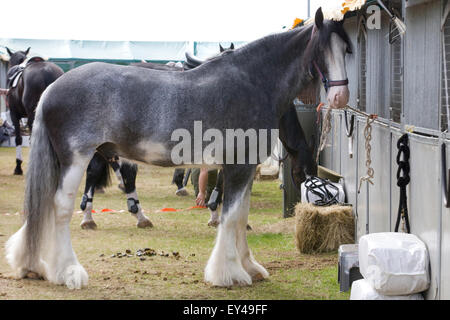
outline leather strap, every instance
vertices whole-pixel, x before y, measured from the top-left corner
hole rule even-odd
[[[313,59],[313,65],[318,73],[324,86],[326,92],[330,87],[339,86],[343,86],[348,85],[349,82],[348,79],[342,80],[328,80],[322,72],[316,62]]]

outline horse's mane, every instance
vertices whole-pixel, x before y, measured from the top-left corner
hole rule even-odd
[[[280,46],[287,42],[290,38],[298,34],[299,34],[299,30],[288,30],[290,31],[285,31],[271,34],[248,43],[243,45],[238,48],[231,50],[227,50],[219,54],[206,59],[202,66],[207,65],[211,63],[215,63],[228,58],[239,56],[243,57],[245,59],[250,59],[254,57],[256,50],[264,50],[264,48],[275,48]],[[305,30],[309,27],[303,27],[300,33],[306,36]]]
[[[305,47],[304,56],[304,64],[309,65],[315,59],[320,56],[323,51],[330,47],[330,38],[332,33],[335,33],[347,44],[349,52],[351,52],[352,45],[349,37],[343,28],[341,22],[326,20],[323,25],[323,28],[312,37],[311,36],[314,28],[314,24],[300,26],[290,30],[272,34],[248,43],[234,50],[228,50],[216,56],[211,57],[205,61],[204,65],[224,59],[231,56],[241,55],[250,60],[255,53],[255,48],[263,48],[278,47],[288,42],[291,38],[296,37],[297,41],[303,42]]]

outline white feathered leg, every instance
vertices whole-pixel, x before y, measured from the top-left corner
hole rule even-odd
[[[70,222],[73,212],[74,204],[78,188],[89,159],[85,161],[79,160],[66,170],[64,176],[55,196],[55,217],[54,230],[47,242],[49,247],[44,259],[47,263],[46,277],[50,281],[57,284],[64,284],[70,289],[79,289],[88,284],[88,276],[85,270],[78,261],[75,253],[72,248],[70,232]]]
[[[243,245],[242,241],[246,241],[246,236],[243,240],[239,234],[242,229],[246,230],[249,207],[250,194],[254,172],[254,167],[252,171],[248,171],[248,181],[240,181],[241,186],[233,190],[227,189],[227,179],[225,183],[225,192],[229,192],[225,195],[221,218],[215,245],[205,269],[205,281],[217,286],[231,286],[234,284],[241,284],[248,285],[252,284],[252,279],[250,274],[246,271],[242,261],[242,257],[244,250],[240,249]],[[227,196],[234,200],[230,206],[226,199]]]

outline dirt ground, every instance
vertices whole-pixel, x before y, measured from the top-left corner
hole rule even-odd
[[[249,245],[255,257],[270,273],[270,278],[247,287],[216,288],[203,282],[203,270],[214,244],[216,229],[207,226],[209,212],[205,209],[186,210],[175,212],[159,212],[166,207],[185,209],[195,205],[192,186],[188,185],[189,197],[179,197],[175,195],[176,186],[170,184],[173,170],[140,164],[137,182],[141,205],[155,227],[148,229],[138,229],[134,218],[126,210],[126,200],[124,195],[117,187],[117,181],[113,176],[113,185],[107,189],[105,194],[97,194],[94,200],[94,218],[98,226],[97,230],[81,230],[80,225],[82,218],[79,208],[82,187],[80,187],[71,226],[72,243],[78,258],[89,274],[89,286],[80,290],[70,290],[63,286],[53,285],[46,281],[29,279],[18,280],[11,278],[9,265],[5,261],[4,243],[21,225],[21,213],[23,209],[24,176],[13,176],[15,161],[15,148],[0,148],[0,299],[217,299],[348,299],[348,293],[340,293],[337,281],[337,253],[314,255],[303,255],[296,250],[294,236],[294,219],[282,219],[282,192],[279,188],[280,181],[255,181],[252,193],[249,223],[254,229],[248,233]],[[152,255],[138,256],[136,251],[146,249],[155,251]],[[24,169],[27,165],[28,148],[24,148]],[[115,210],[115,213],[100,213],[105,208]]]

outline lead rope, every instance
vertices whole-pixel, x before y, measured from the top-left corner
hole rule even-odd
[[[325,148],[327,137],[329,133],[331,130],[331,108],[329,107],[322,122],[322,127],[320,141],[318,150],[316,156],[316,163],[318,164],[320,152]],[[322,102],[318,107],[317,110],[320,115],[321,106],[322,107],[323,106]]]
[[[401,219],[402,223],[402,231],[405,232],[410,233],[410,227],[408,214],[407,201],[407,196],[406,187],[410,181],[410,175],[409,177],[410,169],[409,162],[410,154],[410,150],[408,144],[408,134],[405,134],[401,137],[400,137],[397,143],[397,147],[399,151],[397,155],[396,161],[398,165],[397,178],[397,184],[400,188],[400,194],[398,214],[396,223],[395,228],[395,232],[398,232],[399,225]],[[403,161],[400,160],[403,154]]]

